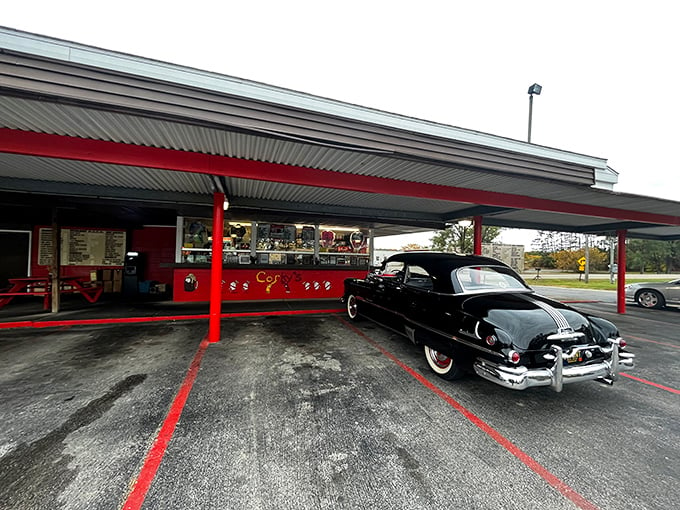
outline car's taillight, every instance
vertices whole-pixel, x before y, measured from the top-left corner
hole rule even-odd
[[[625,348],[627,346],[627,342],[621,338],[620,338],[618,342],[619,348]]]
[[[520,357],[519,353],[513,350],[511,350],[508,354],[508,358],[511,363],[515,364],[519,363],[520,359]]]
[[[486,343],[490,346],[492,346],[496,344],[497,342],[497,337],[494,335],[488,335],[485,339]]]

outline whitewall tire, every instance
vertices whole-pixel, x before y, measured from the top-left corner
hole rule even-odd
[[[358,308],[358,302],[357,298],[352,294],[348,294],[346,301],[346,309],[348,318],[352,321],[356,321],[359,317]]]
[[[429,366],[437,375],[445,379],[450,380],[459,379],[464,375],[464,371],[457,365],[454,359],[425,345],[424,350],[425,356]]]

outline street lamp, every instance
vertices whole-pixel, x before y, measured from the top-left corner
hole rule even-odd
[[[528,92],[530,96],[529,103],[529,109],[528,132],[528,143],[531,143],[532,120],[533,100],[533,94],[540,95],[542,89],[541,85],[535,83],[529,87]]]

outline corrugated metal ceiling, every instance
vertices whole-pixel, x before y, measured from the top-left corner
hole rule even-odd
[[[595,169],[587,164],[603,165],[594,158],[564,153],[564,161],[548,160],[560,151],[525,145],[526,155],[502,150],[503,143],[494,139],[494,148],[458,143],[359,121],[354,122],[307,110],[231,97],[234,112],[258,112],[257,130],[218,123],[228,110],[224,95],[176,87],[170,82],[158,82],[169,106],[173,97],[185,102],[183,112],[192,112],[190,106],[213,104],[221,112],[194,112],[197,117],[172,117],[161,109],[145,111],[113,105],[94,105],[95,86],[89,92],[88,101],[63,97],[38,97],[16,85],[9,94],[0,89],[0,127],[28,131],[209,154],[403,181],[447,186],[549,200],[674,216],[680,215],[680,203],[592,189],[586,185]],[[309,213],[314,207],[340,215],[365,217],[375,210],[375,218],[392,215],[391,222],[403,221],[405,225],[431,225],[437,217],[441,222],[470,214],[473,204],[456,201],[427,199],[232,178],[222,178],[234,206],[241,201],[247,209],[275,204],[278,208]],[[214,184],[211,176],[164,170],[0,153],[0,190],[25,192],[18,181],[98,187],[104,195],[108,189],[146,190],[159,196],[172,193],[177,202],[184,193],[189,201],[199,195],[211,196]],[[551,212],[501,209],[489,208],[486,223],[538,228],[542,225],[560,226],[566,230],[619,228],[620,220]],[[279,123],[266,130],[267,109],[276,121],[297,119],[305,128],[284,134]],[[680,236],[680,226],[651,228],[630,223],[644,235]],[[311,127],[330,126],[338,123],[329,139],[294,136],[294,132],[322,134]],[[78,78],[96,85],[97,71],[78,66]],[[121,89],[140,86],[135,76],[119,74]],[[133,97],[139,106],[153,100],[153,84],[146,79],[146,102]],[[337,143],[342,140],[357,142],[373,131],[376,138],[351,146]],[[48,64],[63,73],[68,70],[68,63],[54,61]],[[102,88],[116,83],[112,72]],[[437,126],[413,121],[408,125]],[[78,188],[69,188],[69,194],[78,195]],[[399,140],[409,145],[400,151]],[[6,66],[3,73],[16,71]],[[517,148],[519,142],[505,144]],[[39,58],[32,65],[41,66]]]
[[[15,97],[0,96],[0,127],[156,147],[188,151],[357,174],[384,177],[406,181],[456,186],[483,190],[492,188],[500,192],[515,193],[523,191],[530,196],[540,196],[556,182],[528,178],[521,178],[515,175],[432,164],[396,158],[390,155],[382,155],[332,148],[326,146],[264,137],[219,129],[104,111],[93,110],[77,106],[34,101]]]
[[[91,162],[55,159],[7,154],[0,154],[0,176],[18,179],[26,179],[51,182],[84,184],[106,187],[120,187],[161,191],[206,194],[212,194],[212,182],[209,176],[200,174],[105,164]]]

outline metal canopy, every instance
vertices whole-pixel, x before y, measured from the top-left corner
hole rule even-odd
[[[629,238],[680,239],[680,202],[612,192],[617,176],[602,159],[365,108],[240,79],[108,51],[0,27],[0,202],[8,213],[0,222],[14,221],[8,208],[65,206],[100,207],[106,204],[129,211],[130,221],[145,222],[145,218],[171,222],[173,214],[210,214],[213,191],[223,189],[229,199],[231,217],[271,221],[316,221],[371,226],[381,235],[437,229],[462,218],[483,214],[485,225],[607,234],[626,228]]]

